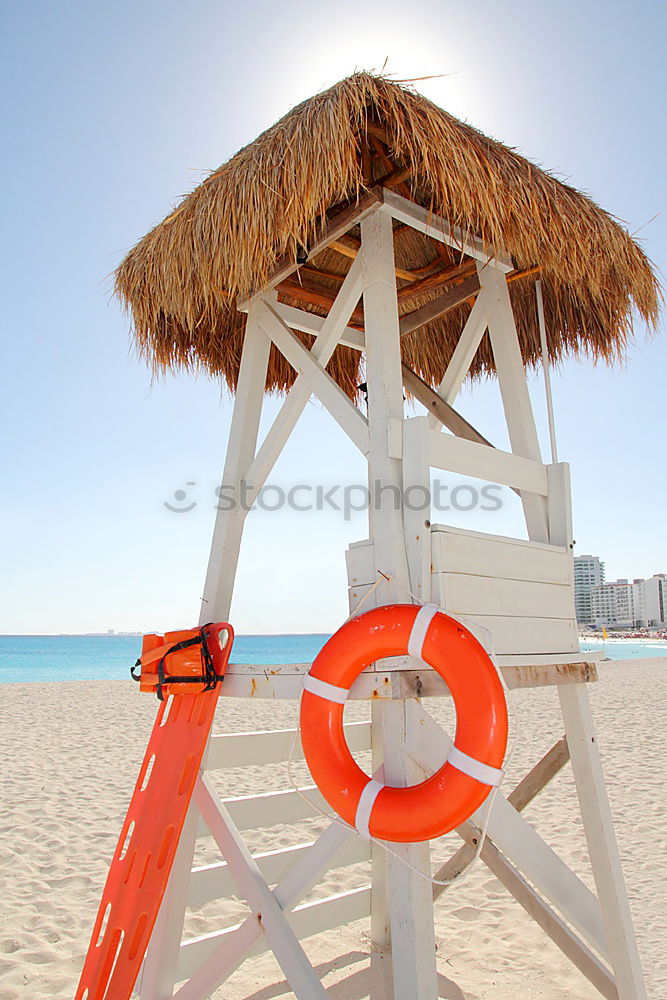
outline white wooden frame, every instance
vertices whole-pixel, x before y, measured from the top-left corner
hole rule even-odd
[[[384,191],[343,224],[361,223],[362,246],[326,319],[278,303],[272,290],[281,275],[245,303],[248,319],[224,476],[224,484],[238,490],[243,479],[257,495],[312,393],[316,395],[368,460],[370,479],[401,487],[426,483],[430,464],[505,482],[520,491],[530,540],[568,547],[572,539],[567,465],[543,466],[505,276],[513,268],[510,258],[391,191]],[[174,995],[174,983],[187,979],[175,995],[184,1000],[204,998],[249,954],[271,946],[298,998],[324,996],[324,991],[297,939],[301,934],[370,913],[374,963],[394,1000],[437,1000],[431,886],[413,870],[430,871],[428,845],[399,845],[397,852],[411,867],[371,846],[372,885],[320,903],[297,908],[298,901],[337,856],[353,863],[369,856],[354,832],[334,821],[315,842],[253,859],[245,847],[239,831],[255,822],[260,811],[279,803],[281,817],[299,819],[324,806],[315,790],[279,792],[222,803],[204,773],[223,759],[223,742],[242,737],[213,737],[184,829],[170,881],[143,968],[141,1000],[166,1000]],[[595,676],[590,664],[550,662],[528,681],[557,684],[598,893],[597,899],[542,840],[508,799],[498,795],[481,858],[568,956],[609,1000],[643,1000],[645,993],[584,683]],[[475,258],[480,291],[438,392],[443,402],[452,405],[485,331],[489,331],[513,453],[499,452],[481,443],[442,435],[432,417],[404,420],[398,315],[393,254],[392,218]],[[383,767],[385,779],[395,784],[409,783],[441,763],[446,739],[415,699],[442,692],[407,658],[388,669],[371,671],[357,682],[357,696],[373,698],[371,738],[373,769]],[[381,601],[404,600],[406,587],[421,601],[428,595],[429,525],[423,514],[385,508],[370,513],[376,567],[390,576]],[[202,622],[228,616],[245,513],[239,508],[218,513],[202,606]],[[248,902],[252,913],[239,927],[179,946],[186,904],[227,889],[231,879]],[[269,349],[273,342],[297,371],[297,379],[259,450],[256,446]],[[305,664],[284,670],[230,669],[223,695],[292,696],[299,692]],[[369,415],[366,419],[324,370],[338,343],[366,352]],[[194,844],[202,829],[214,835],[227,861],[213,870],[191,874]],[[251,743],[255,761],[285,753],[284,736],[274,736]],[[483,816],[475,815],[457,831],[468,846],[478,840]],[[363,334],[347,325],[360,297],[364,296],[365,330]],[[315,335],[310,350],[291,332],[295,329]],[[517,663],[513,678],[520,685],[522,666]]]
[[[314,393],[347,435],[365,456],[369,452],[368,422],[324,368],[312,351],[305,347],[284,322],[278,313],[267,302],[259,301],[254,306],[260,326],[298,373],[298,378],[303,379],[310,393]],[[324,327],[320,337],[325,337]],[[297,394],[302,395],[298,386]]]
[[[477,236],[465,233],[459,228],[450,226],[443,218],[388,189],[384,189],[381,209],[393,218],[416,229],[424,234],[457,250],[498,271],[502,274],[513,270],[514,266],[510,257],[503,250],[495,251],[489,247]]]
[[[369,888],[344,894],[296,909],[298,903],[326,869],[366,861],[370,858],[370,845],[343,824],[335,822],[329,825],[316,841],[255,856],[251,867],[260,869],[265,886],[276,884],[273,893],[283,912],[294,911],[293,920],[302,937],[326,928],[329,918],[342,922],[370,914]],[[254,911],[243,923],[227,930],[193,939],[182,946],[179,977],[193,975],[176,995],[183,998],[209,995],[201,991],[215,989],[244,958],[249,949],[256,953],[267,948],[269,942],[261,940],[263,928]],[[214,795],[215,809],[209,804],[214,823],[224,825],[235,838],[239,830],[275,824],[277,815],[286,823],[317,815],[326,805],[311,787],[304,790],[307,800],[290,790],[276,793],[286,799],[277,811],[270,793],[220,801]],[[300,744],[291,747],[297,731],[287,730],[267,733],[227,734],[213,738],[206,770],[237,766],[255,766],[304,757]],[[193,871],[192,885],[195,893],[205,890],[202,898],[210,898],[211,880],[235,878],[229,858],[226,862]],[[346,727],[348,743],[355,750],[370,749],[370,724],[358,723]],[[205,816],[205,825],[199,830],[202,837],[211,832],[209,818]]]

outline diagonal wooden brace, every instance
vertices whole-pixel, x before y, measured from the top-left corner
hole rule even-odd
[[[565,922],[540,896],[529,883],[517,867],[507,860],[492,841],[487,838],[480,854],[480,858],[528,914],[545,932],[567,957],[586,977],[607,1000],[618,1000],[618,992],[614,978],[608,968]],[[475,824],[467,821],[456,831],[475,852],[482,832]]]
[[[290,869],[272,892],[282,911],[288,911],[295,907],[317,881],[323,872],[329,868],[350,840],[356,838],[356,832],[335,821],[328,826],[313,844]],[[187,982],[183,984],[174,996],[174,1000],[196,1000],[209,995],[241,965],[249,951],[263,934],[262,924],[252,914],[231,933],[227,935]]]
[[[273,951],[298,1000],[325,1000],[326,992],[287,920],[283,909],[275,895],[267,885],[227,811],[205,775],[200,775],[195,788],[195,800],[204,820],[226,859],[239,890],[250,906],[255,921],[266,935]]]
[[[569,753],[566,739],[562,736],[525,776],[507,797],[507,801],[520,813],[544,788],[569,760]],[[448,882],[460,876],[470,865],[476,857],[476,847],[466,843],[437,871],[434,879],[438,882]],[[447,890],[450,886],[434,884],[433,891],[434,900]]]
[[[315,394],[329,412],[364,455],[368,453],[369,447],[368,426],[367,421],[313,355],[285,324],[278,314],[265,301],[259,301],[255,307],[260,325],[292,366],[310,387],[310,391]]]
[[[502,794],[497,792],[488,822],[488,836],[495,845],[586,939],[601,956],[608,957],[608,946],[599,902],[593,893],[544,841]],[[425,771],[432,773],[442,765],[442,748],[447,746],[449,738],[421,706],[415,702],[410,705],[411,724],[407,734],[408,751]],[[470,818],[480,829],[484,824],[487,807],[486,803]]]

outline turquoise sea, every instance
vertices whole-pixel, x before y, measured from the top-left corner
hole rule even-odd
[[[605,658],[613,660],[621,660],[660,657],[667,658],[667,640],[660,640],[613,639],[607,640],[581,641],[580,646],[582,651],[603,652]]]
[[[141,648],[141,637],[116,635],[55,635],[51,636],[0,636],[0,682],[33,682],[109,679],[128,679],[130,666],[134,664]],[[312,661],[328,638],[327,634],[240,636],[235,639],[232,660],[239,663],[271,664]],[[631,659],[645,657],[667,657],[667,641],[611,640],[604,644],[605,655],[611,659]],[[582,650],[598,651],[602,649],[602,642],[582,642]]]
[[[135,663],[141,648],[141,636],[105,635],[74,635],[10,636],[0,636],[0,682],[59,681],[106,679],[129,679],[131,666]],[[233,662],[266,664],[311,662],[329,637],[326,633],[303,635],[236,635],[232,655]]]

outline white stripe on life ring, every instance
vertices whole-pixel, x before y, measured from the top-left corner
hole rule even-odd
[[[504,774],[503,770],[484,764],[460,750],[456,746],[452,746],[449,752],[447,759],[448,763],[469,776],[483,784],[494,786],[500,785]]]
[[[372,777],[362,791],[357,807],[355,818],[355,826],[360,836],[366,839],[370,839],[369,824],[372,811],[374,805],[377,797],[381,790],[386,786]]]
[[[420,609],[414,621],[408,642],[408,654],[419,659],[423,659],[422,654],[423,646],[431,621],[438,612],[438,607],[434,604],[424,604]]]
[[[309,673],[304,676],[303,689],[321,698],[341,704],[345,703],[349,694],[349,690],[332,684],[314,677]]]

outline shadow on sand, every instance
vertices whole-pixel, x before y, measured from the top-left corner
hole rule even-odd
[[[372,976],[368,953],[360,951],[352,951],[331,961],[324,962],[314,967],[321,980],[333,971],[364,962],[364,966],[327,987],[327,993],[331,1000],[366,1000],[370,995]],[[472,994],[464,993],[456,983],[438,972],[438,993],[440,1000],[475,1000]],[[291,995],[290,987],[286,979],[268,986],[247,995],[246,1000],[275,1000]]]

